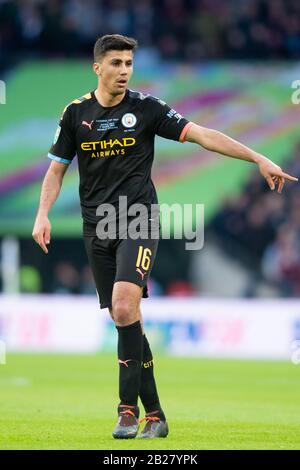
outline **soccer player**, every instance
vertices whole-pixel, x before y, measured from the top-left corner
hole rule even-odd
[[[98,88],[75,100],[65,108],[51,148],[48,155],[52,161],[43,181],[39,205],[32,236],[47,254],[51,228],[48,214],[60,191],[64,175],[73,158],[77,154],[80,182],[80,195],[83,223],[83,233],[86,250],[94,278],[101,308],[108,308],[118,333],[119,391],[118,419],[113,434],[113,438],[133,438],[137,436],[139,424],[138,396],[145,409],[145,426],[140,435],[144,438],[167,437],[168,425],[160,402],[153,371],[153,356],[143,328],[140,306],[141,298],[147,296],[147,282],[156,254],[158,239],[142,232],[139,239],[120,236],[120,229],[115,236],[99,237],[96,228],[101,217],[103,205],[111,204],[116,210],[116,216],[119,221],[125,216],[119,208],[119,198],[126,196],[128,208],[140,202],[150,211],[150,206],[157,203],[156,191],[151,180],[151,171],[154,155],[154,139],[157,135],[180,142],[189,141],[221,154],[256,163],[272,191],[277,184],[280,194],[286,179],[293,181],[298,179],[283,172],[281,168],[270,160],[216,130],[205,128],[187,120],[158,98],[128,89],[128,83],[133,71],[133,57],[137,44],[135,39],[116,34],[101,37],[95,42],[93,69],[98,79]],[[153,222],[159,226],[159,214]]]

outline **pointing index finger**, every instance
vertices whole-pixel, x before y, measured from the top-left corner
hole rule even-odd
[[[298,181],[298,178],[296,177],[294,177],[284,172],[282,172],[282,176],[287,179],[291,181]]]

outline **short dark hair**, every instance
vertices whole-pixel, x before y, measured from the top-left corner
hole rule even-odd
[[[138,43],[136,39],[117,34],[111,35],[105,35],[97,39],[97,40],[94,46],[94,61],[97,62],[100,58],[104,56],[107,51],[112,50],[130,50],[134,51],[137,47]]]

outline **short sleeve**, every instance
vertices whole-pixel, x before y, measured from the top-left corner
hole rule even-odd
[[[169,106],[163,101],[159,99],[154,97],[150,97],[149,108],[150,106],[150,112],[153,119],[154,132],[155,134],[165,138],[177,141],[184,142],[186,134],[188,129],[192,124],[180,114]]]
[[[60,121],[60,122],[55,134],[53,143],[49,151],[48,156],[50,159],[66,164],[70,164],[76,153],[76,144],[75,137],[73,129],[71,113],[70,106],[65,109]]]

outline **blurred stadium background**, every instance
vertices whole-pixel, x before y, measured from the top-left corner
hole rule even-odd
[[[6,102],[0,105],[0,245],[0,348],[6,351],[6,365],[0,365],[1,414],[9,430],[0,442],[0,448],[118,448],[103,433],[109,436],[117,393],[115,357],[116,337],[113,324],[106,313],[98,310],[94,284],[83,247],[78,192],[77,162],[73,162],[65,176],[62,191],[50,214],[52,237],[49,255],[45,255],[31,237],[43,177],[49,165],[47,154],[62,110],[68,102],[97,86],[91,69],[93,44],[98,36],[117,32],[137,38],[141,48],[136,52],[135,71],[129,87],[158,96],[192,121],[224,132],[269,157],[295,176],[300,177],[299,105],[292,103],[292,83],[300,77],[300,3],[295,0],[229,0],[225,2],[218,0],[80,0],[58,1],[28,0],[12,1],[0,0],[0,79],[6,83]],[[147,331],[159,360],[157,370],[168,412],[176,412],[173,427],[178,430],[183,421],[197,439],[186,441],[184,432],[169,439],[169,448],[299,448],[299,391],[300,333],[300,184],[287,184],[282,195],[271,192],[253,165],[208,152],[192,144],[183,145],[157,138],[153,177],[161,202],[205,204],[205,245],[201,251],[185,251],[184,240],[161,240],[150,284],[151,299],[142,303]],[[95,439],[103,403],[107,405],[103,417],[103,431]],[[179,403],[193,403],[193,410],[178,412]],[[109,377],[111,388],[103,387],[102,377]],[[74,429],[79,419],[81,427],[76,439]],[[34,420],[35,432],[25,426]],[[184,378],[182,383],[174,382],[174,375]],[[82,396],[90,397],[90,403],[84,405]],[[70,397],[80,395],[80,404]]]

